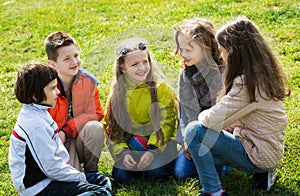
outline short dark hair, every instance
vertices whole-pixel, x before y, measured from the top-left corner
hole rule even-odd
[[[25,65],[21,68],[19,70],[17,75],[17,79],[15,83],[14,90],[14,92],[19,102],[27,104],[34,103],[39,103],[46,99],[46,96],[44,92],[44,87],[50,83],[52,81],[58,77],[58,74],[56,70],[53,66],[46,64],[38,62],[32,62]]]
[[[44,45],[48,58],[48,60],[51,60],[56,61],[58,56],[57,50],[61,47],[66,46],[73,44],[77,47],[75,39],[69,34],[62,32],[56,31],[58,32],[51,33],[45,40]]]

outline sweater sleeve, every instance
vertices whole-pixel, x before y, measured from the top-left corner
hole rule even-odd
[[[100,101],[98,89],[94,83],[90,82],[93,87],[92,86],[91,91],[89,94],[83,95],[81,96],[85,96],[85,98],[84,105],[78,106],[73,106],[76,107],[83,107],[82,111],[80,111],[80,113],[76,112],[76,109],[74,109],[74,115],[75,117],[67,121],[65,126],[63,129],[67,134],[69,137],[73,138],[77,137],[78,134],[84,125],[89,121],[94,120],[101,121],[104,115],[103,109]],[[76,100],[77,97],[72,98]]]
[[[112,156],[112,157],[115,161],[116,162],[122,159],[122,155],[125,150],[130,148],[128,146],[128,145],[126,141],[121,141],[120,143],[116,143],[108,139],[106,143],[107,143],[107,146]]]
[[[201,109],[197,99],[197,96],[194,90],[190,81],[185,81],[183,77],[183,73],[181,72],[179,76],[179,100],[183,110],[184,110],[185,113],[187,118],[187,122],[190,122],[197,119],[197,117],[202,109]]]
[[[217,131],[221,131],[222,129],[231,125],[236,122],[243,117],[255,110],[257,106],[257,102],[250,102],[247,93],[247,88],[243,82],[242,77],[237,77],[234,82],[233,86],[229,92],[223,97],[221,99],[218,103],[209,109],[204,111],[200,113],[198,119],[203,126]]]
[[[199,113],[202,109],[200,105],[199,104],[196,93],[190,81],[184,79],[183,72],[182,70],[179,75],[179,82],[178,86],[179,90],[179,99],[180,105],[179,109],[180,109],[179,115],[180,113],[179,120],[179,126],[177,134],[177,141],[181,144],[183,143],[186,133],[186,129],[184,128],[188,125],[187,124],[195,120],[197,120]]]

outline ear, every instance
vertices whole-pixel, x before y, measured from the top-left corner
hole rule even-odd
[[[56,67],[56,63],[52,60],[48,60],[48,64],[54,66],[52,67]]]
[[[37,102],[37,99],[34,94],[33,97],[32,97],[35,102]]]
[[[123,64],[118,65],[120,66],[120,69],[122,73],[126,73],[127,72],[125,68],[124,69],[125,65]]]

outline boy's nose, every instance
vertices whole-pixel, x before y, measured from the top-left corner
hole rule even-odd
[[[81,61],[77,58],[72,58],[72,62],[73,64],[77,64]]]

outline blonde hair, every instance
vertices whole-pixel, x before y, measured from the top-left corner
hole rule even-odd
[[[208,20],[206,19],[197,18],[193,19],[185,20],[181,23],[176,23],[173,27],[175,31],[175,35],[174,37],[176,45],[176,49],[174,50],[173,55],[180,55],[180,48],[178,40],[178,36],[181,34],[185,36],[188,40],[193,41],[195,41],[200,47],[204,48],[204,52],[206,60],[209,64],[217,64],[220,70],[224,67],[224,63],[222,57],[221,59],[221,54],[218,48],[217,42],[215,38],[215,32],[213,24]],[[182,67],[185,68],[183,61],[182,62]]]

